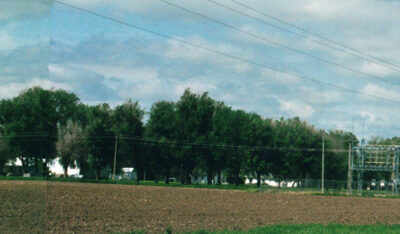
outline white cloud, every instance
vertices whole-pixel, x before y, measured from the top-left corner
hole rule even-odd
[[[281,110],[286,112],[290,115],[293,116],[297,116],[301,118],[307,119],[313,116],[314,112],[314,111],[313,107],[307,104],[303,103],[288,101],[281,101],[281,105],[280,108]]]
[[[216,54],[210,51],[195,47],[173,40],[168,40],[168,45],[167,49],[163,52],[163,56],[168,59],[179,59],[199,63],[215,63],[220,64],[236,62],[236,60],[230,59],[224,56]],[[232,45],[227,43],[212,43],[208,41],[201,37],[195,36],[194,37],[182,38],[182,40],[189,41],[194,44],[205,47],[228,54],[237,55],[241,53],[240,49],[236,48]]]
[[[33,79],[28,82],[20,83],[7,83],[9,84],[0,85],[0,98],[11,98],[17,96],[22,90],[33,87],[38,86],[39,86],[45,89],[61,89],[70,90],[71,87],[67,84],[63,83],[58,83],[48,79],[33,78]]]
[[[53,0],[19,0],[15,1],[11,0],[2,0],[0,3],[0,23],[6,23],[10,21],[13,21],[26,18],[39,18],[49,14]]]
[[[362,92],[373,95],[379,97],[395,101],[400,101],[400,93],[397,91],[386,88],[370,83],[369,83],[362,88]]]
[[[185,82],[179,83],[174,86],[174,90],[175,96],[180,97],[178,96],[182,95],[185,89],[190,88],[192,92],[196,93],[211,92],[215,91],[216,89],[217,88],[215,84],[211,83],[208,79],[203,77],[204,78],[198,77],[200,78],[195,78]]]
[[[301,80],[300,79],[296,77],[285,73],[274,71],[267,69],[261,69],[261,77],[268,79],[268,82],[271,83],[291,84],[301,83],[300,82]]]
[[[307,1],[305,2],[303,10],[312,16],[315,17],[323,19],[331,19],[336,17],[345,16],[347,12],[348,14],[348,9],[353,9],[359,7],[359,4],[355,1],[341,1],[341,2],[329,0],[310,0],[312,1]]]
[[[10,35],[5,31],[0,31],[0,50],[12,50],[16,48],[22,44],[18,38],[13,37]]]
[[[366,73],[381,77],[383,77],[391,75],[396,73],[395,71],[384,66],[374,63],[369,62],[365,62],[360,66],[361,68],[360,70]]]
[[[374,114],[367,111],[362,111],[360,114],[362,117],[368,121],[374,122],[377,118],[378,117]]]
[[[66,69],[66,67],[62,65],[58,64],[49,64],[48,67],[48,69],[50,73],[50,75],[57,77],[69,77],[69,79],[73,79],[74,78],[76,74],[73,70],[69,69]]]
[[[98,73],[108,78],[114,77],[121,78],[128,82],[131,81],[137,81],[138,79],[142,80],[151,79],[158,77],[158,73],[157,69],[150,67],[133,67],[113,66],[105,65],[85,64],[71,64],[69,66],[82,68],[89,71],[93,72]]]
[[[302,96],[304,101],[305,99],[308,103],[322,105],[322,108],[323,107],[328,104],[333,105],[343,104],[340,102],[346,101],[346,99],[347,95],[345,93],[341,93],[337,90],[323,89],[320,87],[300,86],[302,87],[298,87],[298,91],[297,95]],[[331,106],[327,107],[325,108],[330,108]]]
[[[236,63],[232,65],[232,69],[237,73],[242,74],[246,73],[252,70],[253,68],[254,67],[246,63],[242,62],[243,63],[237,62],[239,63]]]

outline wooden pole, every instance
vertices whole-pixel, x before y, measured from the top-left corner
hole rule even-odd
[[[115,139],[115,144],[114,157],[113,172],[112,180],[115,180],[116,164],[117,147],[118,145],[118,137],[116,134]]]
[[[351,182],[352,178],[350,177],[352,177],[351,166],[351,141],[349,144],[348,161],[348,174],[347,191],[347,195],[352,194],[352,189]]]

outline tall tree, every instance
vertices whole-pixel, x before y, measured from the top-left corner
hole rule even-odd
[[[228,139],[230,128],[227,121],[230,117],[232,113],[231,108],[226,106],[223,102],[216,103],[216,107],[213,122],[213,144],[217,144],[222,146],[213,150],[214,158],[215,163],[213,165],[215,170],[217,174],[217,184],[221,185],[222,175],[222,171],[226,168],[227,164],[227,156],[229,153],[225,147],[229,143]]]
[[[57,149],[59,157],[60,157],[59,161],[63,168],[64,172],[64,178],[68,177],[68,167],[77,167],[76,161],[80,158],[85,157],[87,152],[85,143],[84,138],[84,134],[82,128],[78,124],[73,122],[69,120],[64,127],[59,127],[58,134],[58,140],[56,144]]]
[[[272,147],[272,139],[273,135],[271,121],[262,119],[262,117],[254,113],[253,112],[250,116],[249,128],[247,130],[247,145],[251,146],[251,150],[249,152],[249,157],[247,157],[246,168],[250,175],[254,175],[257,179],[257,187],[260,187],[261,183],[261,176],[267,174],[271,166],[271,163],[269,159],[269,152],[271,152],[267,149]]]
[[[108,104],[101,104],[90,108],[89,118],[89,122],[86,130],[87,134],[87,142],[86,140],[89,156],[90,156],[89,161],[90,166],[92,169],[92,177],[93,175],[98,179],[101,175],[101,170],[106,168],[111,169],[112,165],[114,152],[115,134],[113,130],[112,110],[110,108]]]
[[[176,136],[182,144],[178,155],[179,157],[179,162],[182,174],[181,179],[181,183],[191,183],[191,176],[193,169],[197,166],[200,152],[191,145],[184,144],[185,142],[208,141],[212,130],[212,120],[214,113],[214,101],[208,96],[208,92],[201,95],[197,95],[193,93],[187,88],[176,105],[177,111],[177,132]]]
[[[228,178],[230,178],[230,181],[237,185],[243,183],[243,179],[242,174],[244,169],[246,159],[249,155],[249,151],[242,147],[248,143],[247,136],[247,130],[249,127],[250,115],[245,112],[241,110],[234,110],[227,119],[228,130],[226,135],[228,144],[238,146],[238,148],[234,150],[230,150],[228,153],[227,162],[227,168]]]
[[[6,126],[0,125],[0,176],[3,172],[3,169],[5,165],[9,159],[10,158],[8,152],[8,148],[7,146],[6,135],[4,131],[5,127]]]
[[[55,148],[55,144],[57,132],[57,123],[56,106],[51,91],[36,87],[22,92],[19,96],[12,99],[11,102],[12,109],[9,114],[9,122],[6,126],[6,130],[9,138],[10,147],[12,148],[14,155],[18,155],[25,169],[30,164],[35,165],[38,171],[43,175],[48,175],[49,172],[47,164],[54,158],[56,149]]]
[[[174,146],[164,142],[173,140],[175,137],[175,133],[177,126],[176,122],[177,120],[177,116],[174,103],[165,101],[160,101],[154,104],[153,103],[150,113],[150,117],[146,127],[146,135],[152,138],[159,140],[159,143],[152,147],[153,151],[152,150],[153,160],[156,162],[155,167],[155,171],[163,171],[166,185],[169,183],[170,173],[175,161],[174,152]]]
[[[304,165],[309,163],[310,157],[311,154],[315,155],[316,153],[310,153],[303,150],[307,148],[321,148],[308,142],[315,142],[315,138],[312,132],[312,127],[309,127],[306,123],[301,121],[297,116],[296,118],[285,120],[283,118],[274,122],[275,129],[274,142],[274,147],[280,149],[274,152],[273,159],[275,165],[273,171],[273,175],[278,178],[303,178],[310,172],[304,169]]]
[[[57,90],[52,92],[52,97],[54,101],[55,108],[57,121],[60,126],[65,127],[67,124],[69,120],[71,120],[76,123],[81,122],[81,116],[79,116],[79,107],[80,103],[79,102],[79,98],[73,93],[68,92],[64,90]]]
[[[144,152],[143,147],[140,146],[141,141],[140,139],[143,135],[145,130],[143,123],[144,111],[140,107],[138,102],[132,102],[131,100],[121,105],[117,106],[114,112],[114,129],[116,134],[121,136],[118,159],[118,165],[122,165],[122,162],[129,163],[135,167],[137,183],[140,179],[144,172],[143,170],[147,162],[144,157],[145,156]],[[123,155],[129,156],[126,158],[122,158]]]
[[[216,102],[209,97],[207,93],[205,93],[199,97],[198,109],[196,115],[199,120],[199,130],[197,140],[202,146],[198,148],[197,152],[199,153],[199,165],[205,169],[207,176],[207,183],[211,184],[216,171],[215,162],[216,164],[216,155],[212,153],[214,149],[210,148],[208,144],[213,142],[213,133],[214,123],[213,123],[215,115]]]
[[[0,100],[0,175],[3,171],[4,166],[10,158],[11,159],[8,149],[7,143],[6,124],[9,123],[9,119],[11,114],[11,102],[8,100]]]
[[[335,152],[329,151],[325,152],[325,171],[326,171],[325,175],[326,179],[335,180],[344,180],[347,178],[348,162],[348,151],[349,145],[356,145],[358,141],[355,135],[349,132],[344,131],[340,130],[329,130],[325,137],[325,149],[334,149],[343,150],[343,152]]]

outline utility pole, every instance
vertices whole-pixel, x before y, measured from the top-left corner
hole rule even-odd
[[[351,183],[352,179],[351,164],[351,142],[349,142],[349,146],[348,159],[348,174],[347,191],[347,195],[352,194],[352,188]]]
[[[116,134],[115,139],[115,144],[114,157],[113,172],[112,180],[115,180],[116,164],[117,149],[118,143],[118,137]]]
[[[324,172],[325,174],[324,169],[324,157],[325,159],[324,150],[325,147],[324,142],[324,134],[323,132],[322,139],[322,168],[321,183],[321,192],[324,193]]]

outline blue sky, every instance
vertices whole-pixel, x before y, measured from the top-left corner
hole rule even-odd
[[[399,104],[373,99],[292,77],[284,74],[248,64],[139,31],[47,0],[0,0],[0,98],[10,98],[29,87],[39,85],[45,88],[61,88],[77,93],[84,103],[94,104],[107,102],[114,106],[131,98],[140,102],[142,107],[149,111],[152,103],[163,99],[177,101],[185,88],[190,88],[195,92],[209,92],[212,97],[236,108],[256,112],[267,118],[293,117],[298,116],[319,128],[352,130],[361,138],[363,118],[366,123],[365,136],[399,136],[400,94],[398,86],[330,65],[227,28],[170,6],[158,0],[122,0],[116,1],[94,0],[64,0],[64,2],[96,12],[133,24],[288,72],[392,100]],[[238,0],[242,3],[289,22],[400,66],[400,29],[400,3],[396,1],[346,0],[292,0],[270,1]],[[330,49],[229,11],[213,4],[206,0],[190,1],[167,0],[265,38],[380,78],[400,83],[400,71],[367,61]],[[238,6],[229,0],[214,0],[220,3],[298,33],[302,32]],[[308,35],[312,40],[320,39]]]

